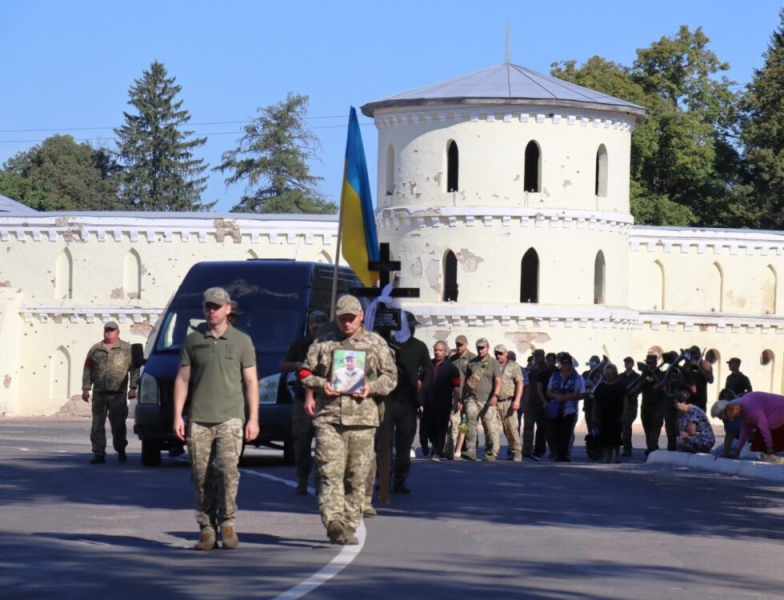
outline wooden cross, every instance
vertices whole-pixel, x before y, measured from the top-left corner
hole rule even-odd
[[[378,452],[379,502],[390,503],[391,440],[391,430],[388,410],[384,410],[382,419],[379,427]],[[379,298],[383,290],[390,282],[390,273],[401,269],[401,262],[390,260],[389,243],[380,243],[380,261],[368,261],[368,270],[380,273],[380,286],[371,288],[351,288],[350,293],[358,297]],[[390,343],[391,331],[400,329],[402,322],[402,317],[400,309],[376,307],[374,329]],[[389,295],[398,298],[417,298],[421,295],[419,288],[393,288]]]

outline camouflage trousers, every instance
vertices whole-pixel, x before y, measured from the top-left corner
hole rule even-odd
[[[512,409],[513,399],[498,400],[496,406],[497,414],[503,431],[506,438],[509,451],[515,456],[522,456],[522,448],[519,433],[519,423],[517,411]],[[499,438],[499,446],[496,446],[496,454],[501,443]]]
[[[105,426],[107,414],[110,422],[114,448],[116,452],[124,451],[127,445],[126,432],[126,420],[128,416],[128,407],[125,390],[118,392],[94,392],[92,399],[92,423],[90,436],[92,451],[95,455],[103,456],[106,452],[106,433]]]
[[[494,407],[490,407],[487,401],[481,402],[473,397],[469,397],[465,403],[465,409],[467,417],[468,427],[468,431],[466,435],[466,451],[470,454],[475,452],[478,434],[478,421],[481,420],[484,429],[485,439],[485,456],[497,456],[500,445],[500,436],[498,418],[498,412]]]
[[[315,432],[313,424],[312,418],[305,413],[303,401],[295,399],[292,408],[292,434],[294,442],[294,451],[297,474],[300,481],[308,479],[312,466],[312,455],[311,450]]]
[[[374,455],[373,446],[376,426],[344,426],[333,423],[318,423],[315,428],[316,434],[316,463],[318,467],[320,479],[319,494],[319,504],[322,521],[326,528],[332,520],[339,522],[352,531],[356,531],[360,523],[365,496],[368,470]]]
[[[201,528],[223,526],[234,526],[237,508],[236,499],[240,477],[238,464],[242,449],[244,426],[243,420],[235,418],[221,423],[212,424],[188,422],[187,442],[192,473],[191,477],[195,492],[194,505],[196,519]]]
[[[449,425],[445,448],[444,452],[444,456],[451,457],[453,456],[455,451],[460,449],[455,448],[459,431],[459,427],[462,420],[463,411],[451,411],[449,419]]]

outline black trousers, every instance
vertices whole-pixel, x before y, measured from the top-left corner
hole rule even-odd
[[[557,453],[557,460],[565,460],[569,458],[569,449],[574,428],[576,421],[576,413],[571,415],[561,416],[550,421],[551,426]]]
[[[663,406],[652,406],[643,404],[640,409],[641,413],[641,418],[646,440],[646,449],[648,453],[655,451],[659,449],[659,439],[664,421]]]
[[[434,454],[442,457],[449,425],[451,409],[451,403],[442,405],[431,405],[425,406],[422,415],[419,426],[420,446],[425,449],[430,445]]]

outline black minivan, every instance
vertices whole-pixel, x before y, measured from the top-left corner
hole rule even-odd
[[[187,335],[204,322],[202,308],[203,292],[210,287],[224,287],[238,304],[239,315],[236,327],[250,335],[255,346],[260,384],[259,436],[251,445],[283,448],[286,462],[293,463],[293,442],[291,432],[292,378],[280,375],[279,365],[288,347],[294,339],[305,334],[308,316],[313,310],[321,310],[329,314],[334,273],[334,265],[288,260],[251,259],[246,261],[204,262],[195,264],[186,275],[156,326],[157,331],[148,344],[134,417],[134,430],[142,443],[142,465],[153,466],[161,464],[161,450],[169,450],[173,454],[181,453],[182,443],[173,433],[173,387],[178,368],[181,345]],[[351,287],[362,287],[362,283],[350,268],[340,266],[338,278],[338,296],[347,293]]]

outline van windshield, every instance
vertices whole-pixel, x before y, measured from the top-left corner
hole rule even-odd
[[[284,353],[294,339],[302,334],[297,330],[299,311],[279,309],[258,309],[243,311],[239,316],[235,327],[251,336],[257,353]],[[205,320],[201,309],[182,308],[170,310],[166,315],[155,345],[158,352],[179,351],[186,336],[204,324]]]

